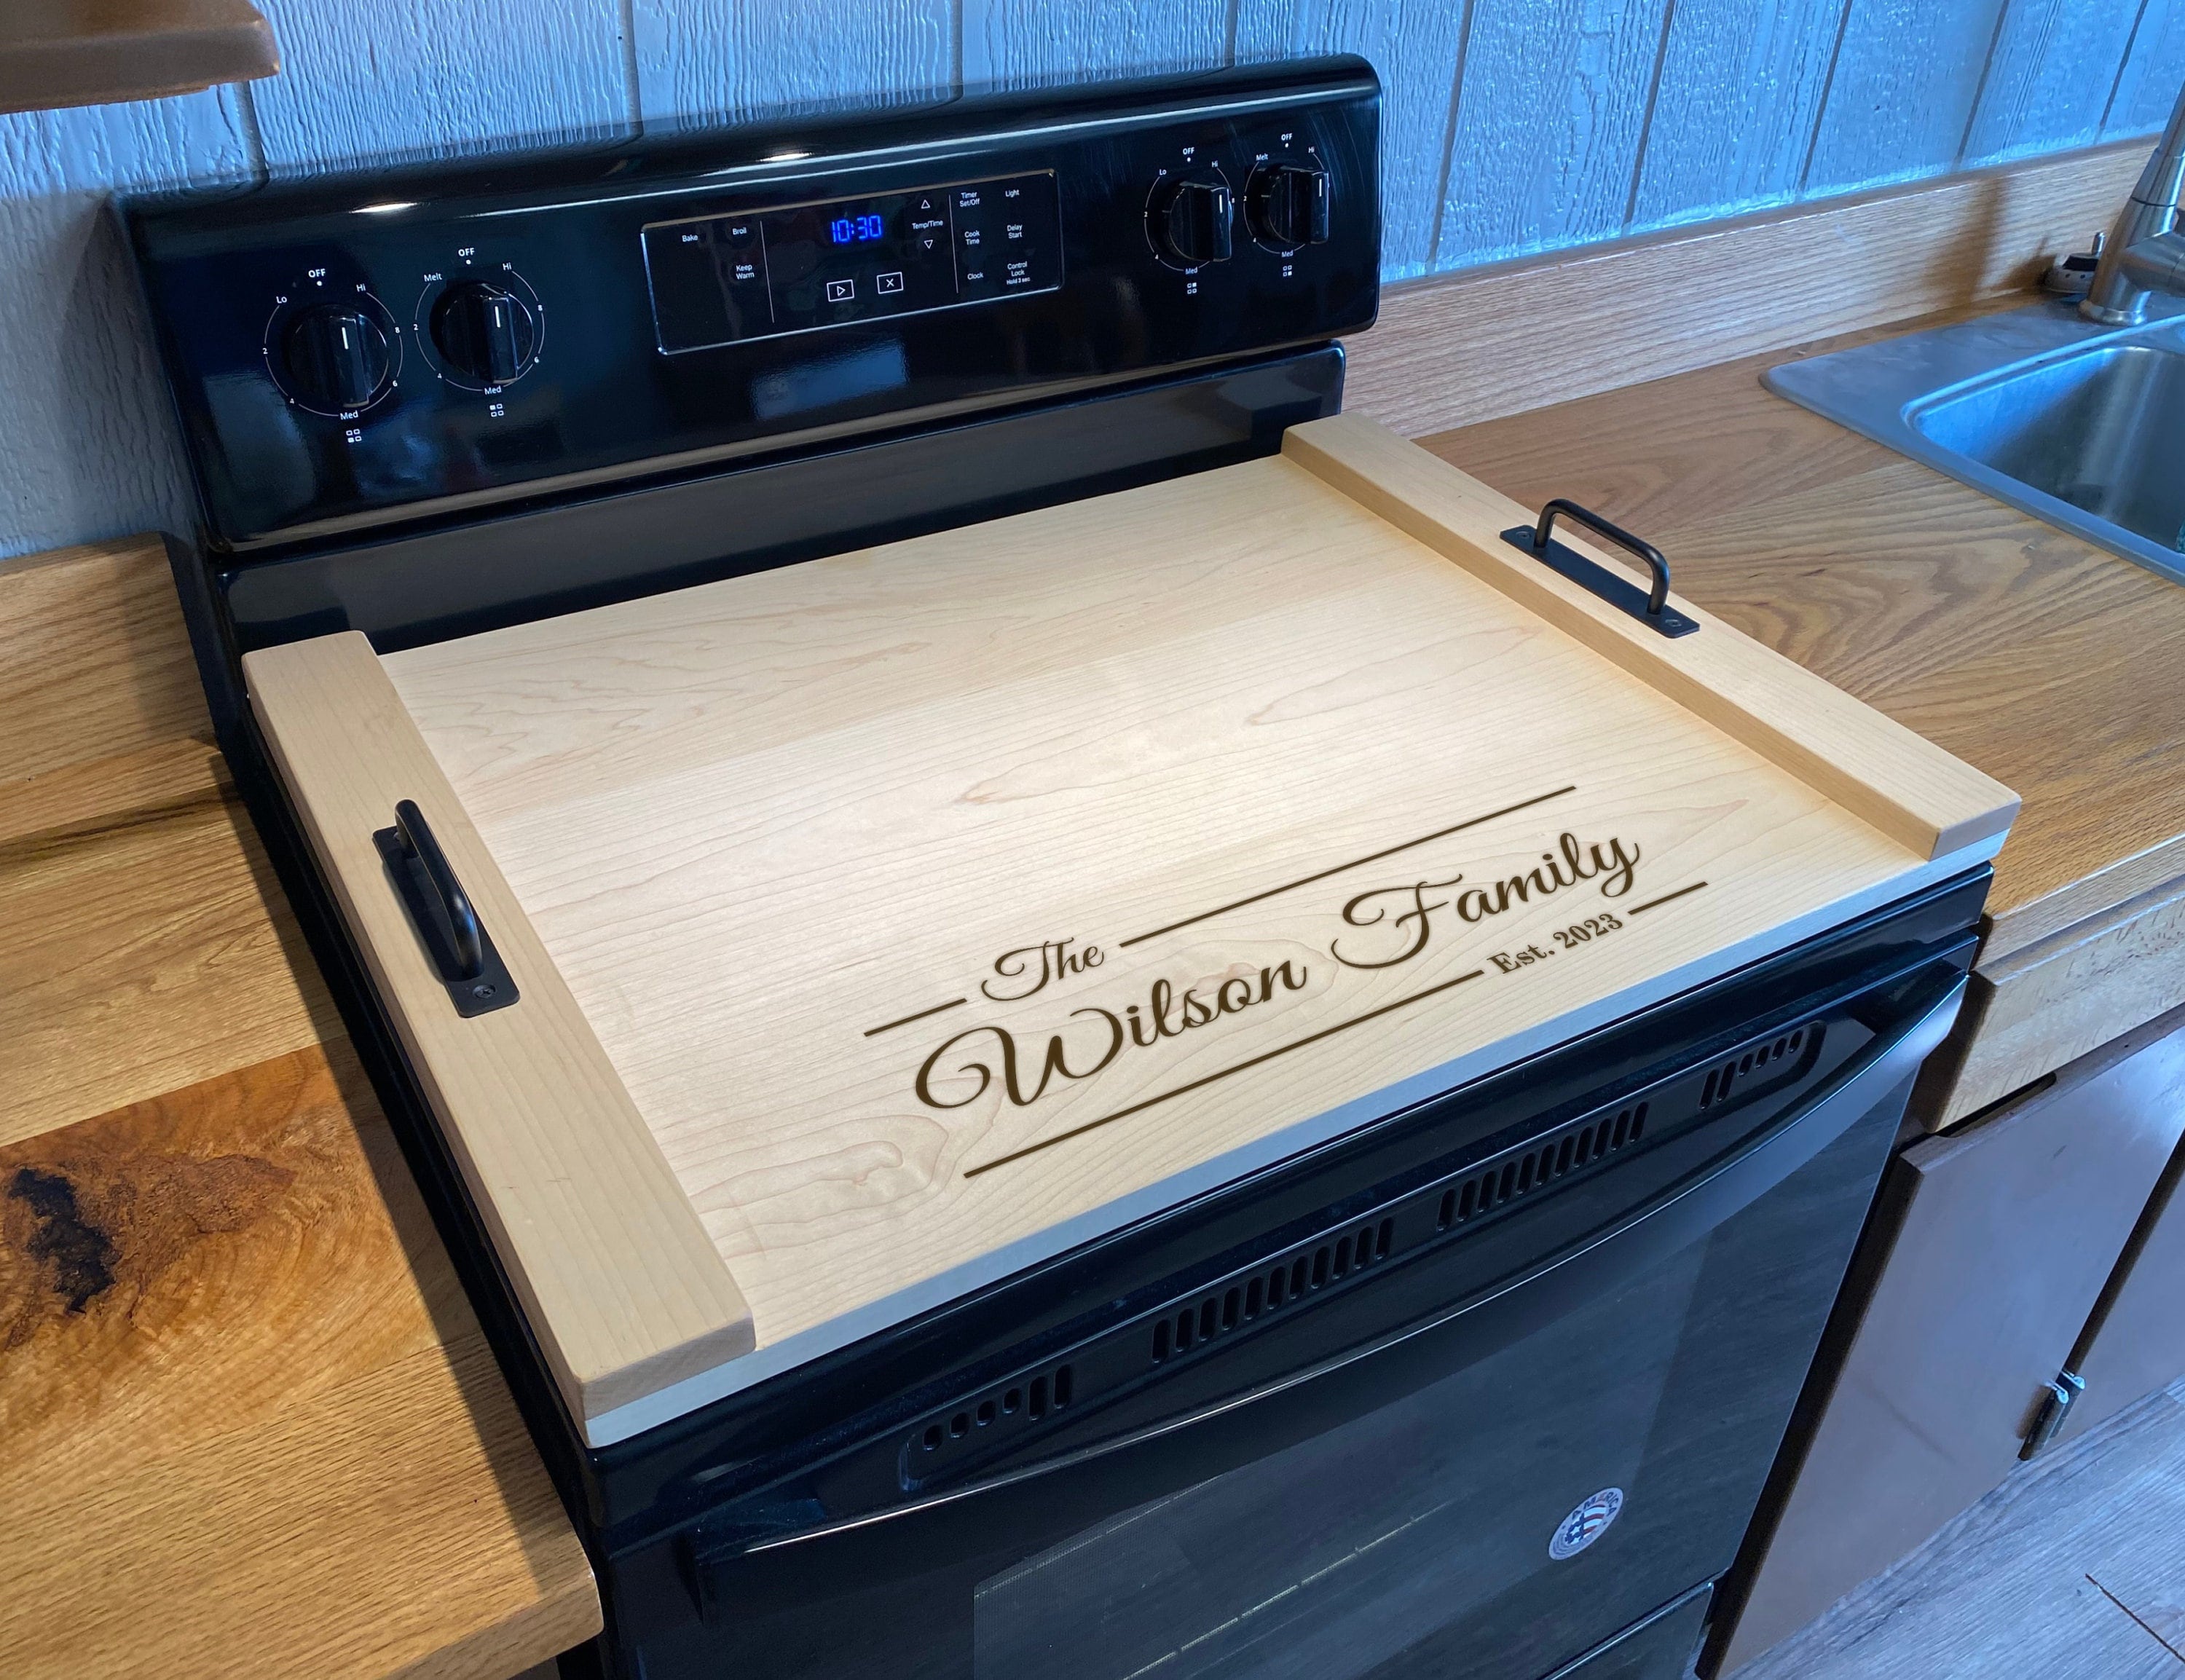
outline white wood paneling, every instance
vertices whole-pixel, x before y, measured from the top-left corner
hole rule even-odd
[[[2064,147],[2091,144],[2099,137],[2121,61],[2141,14],[2137,5],[2121,0],[2012,0],[1997,35],[1965,139],[1963,162],[1971,167]]]
[[[1231,23],[1229,0],[960,0],[962,72],[964,83],[1028,86],[1086,77],[1212,67],[1227,62]]]
[[[950,89],[954,76],[954,9],[949,0],[871,0],[852,7],[834,0],[743,0],[735,4],[693,4],[688,0],[635,0],[633,8],[637,79],[642,116],[648,125],[717,116],[748,116],[774,108],[864,98],[886,103]]]
[[[360,4],[340,0],[263,0],[283,57],[282,72],[252,88],[267,162],[278,167],[337,164],[394,153],[447,153],[473,150],[516,136],[616,132],[634,120],[620,0],[384,0]]]
[[[1957,162],[2005,0],[1851,0],[1804,185],[1808,193],[1836,192],[1940,172]]]
[[[1699,220],[1785,202],[1796,196],[1811,143],[1847,0],[1681,0],[1672,14],[1653,111],[1632,205],[1634,226],[1650,227]]]
[[[2137,26],[2119,73],[2103,127],[2104,137],[2115,138],[2159,130],[2166,120],[2185,77],[2185,0],[2143,0]]]
[[[122,237],[103,204],[109,190],[250,174],[255,165],[245,113],[232,90],[218,89],[166,100],[0,117],[0,557],[148,528],[187,529],[193,506],[180,449]]]
[[[1444,269],[1612,235],[1623,227],[1661,54],[1668,0],[1475,0],[1450,155],[1435,265]]]

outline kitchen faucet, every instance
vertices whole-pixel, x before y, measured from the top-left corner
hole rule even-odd
[[[2185,91],[2182,93],[2160,142],[2115,222],[2101,254],[2097,271],[2079,310],[2086,319],[2111,326],[2134,325],[2143,320],[2153,293],[2185,298],[2185,232],[2179,231],[2181,188],[2185,188]]]

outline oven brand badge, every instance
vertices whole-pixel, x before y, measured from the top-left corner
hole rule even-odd
[[[1621,1488],[1611,1487],[1593,1493],[1574,1508],[1556,1528],[1547,1547],[1551,1559],[1557,1561],[1567,1560],[1588,1549],[1615,1521],[1623,1504],[1624,1496]]]

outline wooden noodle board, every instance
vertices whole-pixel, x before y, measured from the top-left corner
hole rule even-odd
[[[255,701],[290,781],[503,1245],[578,1416],[595,1443],[629,1433],[1215,1182],[1718,973],[1992,854],[2015,804],[2006,791],[1716,622],[1671,643],[1495,541],[1523,511],[1365,421],[1300,427],[1287,455],[843,556],[376,658],[353,634],[267,650],[245,661]],[[423,805],[525,995],[512,1008],[456,1021],[368,845],[400,796]],[[570,1099],[528,1069],[526,1045],[599,1080]],[[518,1102],[475,1071],[488,1041],[500,1077],[529,1082]],[[1671,695],[1713,683],[1741,695],[1694,709]]]

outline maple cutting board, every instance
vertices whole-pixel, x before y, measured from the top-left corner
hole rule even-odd
[[[256,651],[244,661],[253,701],[295,801],[578,1423],[595,1445],[622,1437],[1220,1181],[1708,979],[1993,855],[2017,806],[2008,790],[1715,620],[1672,640],[1500,540],[1527,512],[1367,421],[1345,416],[1294,429],[1280,456],[941,534],[383,656],[353,633]],[[405,798],[422,807],[522,994],[515,1005],[462,1019],[435,973],[371,839]]]

